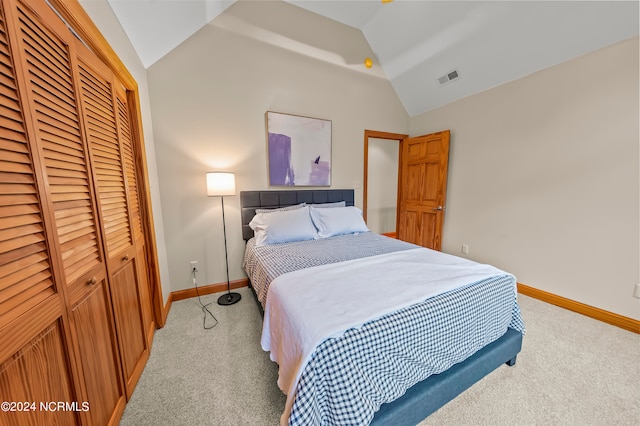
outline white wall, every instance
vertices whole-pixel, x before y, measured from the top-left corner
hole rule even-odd
[[[189,260],[199,261],[198,285],[226,282],[220,199],[206,197],[205,172],[216,170],[236,172],[237,191],[268,189],[266,149],[265,111],[274,111],[332,120],[332,188],[353,188],[362,185],[364,128],[405,134],[409,125],[409,118],[390,84],[376,67],[368,71],[363,64],[364,57],[374,56],[360,31],[283,2],[236,2],[221,15],[147,70],[151,99],[163,214],[172,291],[193,287],[189,270]],[[231,281],[245,276],[241,267],[244,245],[241,235],[239,196],[225,198],[225,204]],[[356,189],[356,203],[361,207],[362,190]]]
[[[372,232],[381,233],[396,232],[396,224],[397,195],[398,181],[399,141],[385,139],[369,138],[368,145],[368,173],[367,196],[367,225]]]
[[[163,225],[155,150],[146,71],[131,44],[120,24],[106,0],[79,0],[82,6],[134,78],[138,85],[143,129],[152,205],[152,211],[154,219],[159,266],[162,285],[163,301],[166,302],[171,291]]]
[[[495,265],[515,274],[521,283],[580,302],[635,319],[640,319],[640,300],[632,298],[634,284],[639,281],[639,99],[638,38],[633,38],[412,118],[409,132],[413,136],[451,128],[452,133],[443,250],[460,256],[461,243],[470,244],[469,258]]]

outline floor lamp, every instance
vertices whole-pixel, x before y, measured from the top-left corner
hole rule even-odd
[[[231,305],[237,303],[241,298],[241,294],[230,292],[229,270],[226,233],[226,226],[224,204],[224,196],[231,196],[235,195],[235,177],[234,173],[222,172],[211,172],[206,174],[207,182],[207,194],[211,197],[221,197],[221,199],[225,251],[225,256],[227,280],[227,293],[218,298],[218,305]]]

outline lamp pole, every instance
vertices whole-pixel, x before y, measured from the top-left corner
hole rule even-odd
[[[227,294],[223,295],[218,298],[218,305],[229,305],[237,303],[241,299],[241,295],[238,293],[234,293],[230,292],[230,282],[229,275],[228,254],[227,246],[226,229],[226,225],[224,205],[224,196],[221,196],[221,200],[223,223],[223,229],[225,252],[226,275],[227,277]]]

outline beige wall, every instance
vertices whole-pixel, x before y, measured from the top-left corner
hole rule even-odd
[[[640,319],[640,300],[632,297],[634,286],[639,281],[639,101],[638,38],[634,38],[412,118],[410,122],[410,135],[416,135],[447,129],[452,130],[447,209],[445,219],[443,250],[460,256],[460,244],[470,244],[469,258],[495,265],[515,274],[521,283],[628,317]]]
[[[226,282],[220,199],[206,197],[205,172],[216,170],[236,172],[237,191],[268,189],[265,126],[265,112],[270,110],[332,120],[332,188],[356,188],[356,203],[361,207],[362,191],[364,129],[403,133],[409,128],[409,118],[390,84],[375,67],[368,71],[362,64],[364,57],[373,56],[361,32],[289,4],[278,2],[237,2],[206,26],[147,70],[153,117],[163,214],[172,291],[193,286],[189,271],[189,260],[199,261],[198,285]],[[231,281],[245,276],[241,267],[244,245],[241,236],[239,196],[225,198],[225,204]]]
[[[368,143],[368,172],[367,195],[367,225],[372,232],[381,233],[396,232],[396,224],[399,148],[400,142],[396,140],[369,138]]]
[[[147,163],[149,174],[149,179],[156,236],[156,240],[162,286],[163,300],[166,302],[171,290],[169,283],[169,271],[168,267],[164,234],[162,223],[162,216],[156,159],[149,98],[147,83],[146,71],[131,44],[120,24],[106,0],[79,0],[82,6],[134,78],[138,85]]]

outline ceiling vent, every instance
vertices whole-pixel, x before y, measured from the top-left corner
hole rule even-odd
[[[459,74],[457,70],[454,70],[443,76],[437,79],[440,86],[446,85],[447,84],[455,80],[459,79]]]

